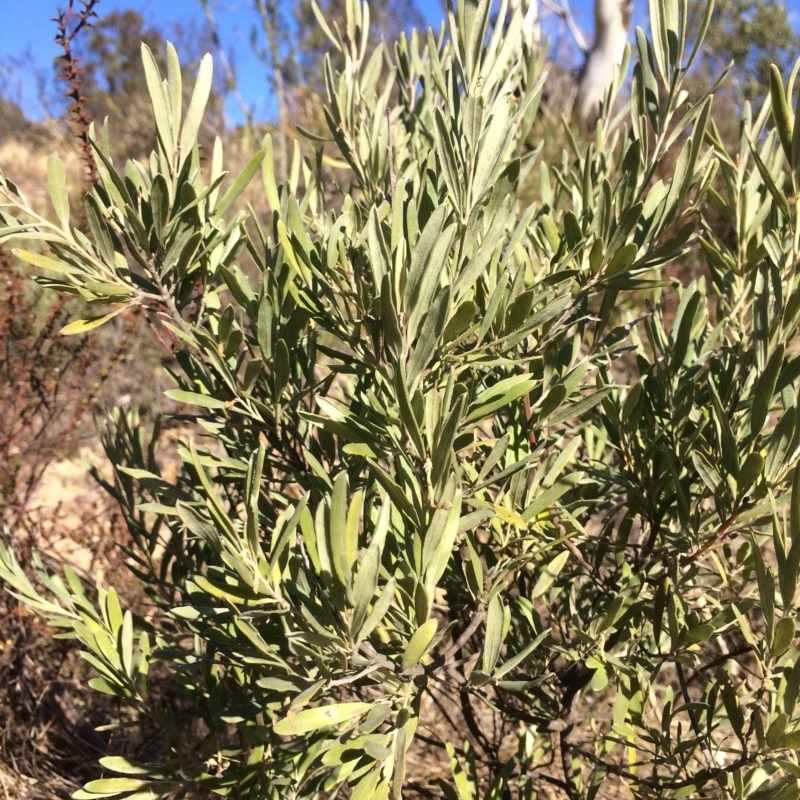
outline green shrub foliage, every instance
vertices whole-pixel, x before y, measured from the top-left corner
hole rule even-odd
[[[800,323],[800,115],[777,69],[763,109],[742,108],[740,139],[731,150],[715,132],[711,90],[691,102],[681,85],[700,44],[686,39],[686,0],[651,0],[652,39],[638,29],[629,104],[616,116],[606,113],[588,142],[539,112],[544,60],[519,49],[520,9],[505,30],[492,26],[488,0],[460,2],[446,35],[402,36],[394,49],[367,47],[369,8],[348,0],[346,30],[326,30],[344,71],[325,65],[326,115],[336,156],[298,144],[287,180],[276,180],[270,138],[235,180],[226,177],[221,141],[202,154],[196,140],[211,85],[211,59],[203,60],[189,106],[182,110],[181,70],[170,46],[166,78],[142,48],[159,146],[146,163],[112,164],[108,131],[94,133],[100,180],[84,198],[85,230],[73,228],[61,161],[49,160],[50,219],[33,210],[9,178],[0,178],[0,241],[11,240],[45,285],[81,297],[93,312],[63,330],[75,335],[140,308],[174,349],[170,397],[190,408],[177,483],[161,477],[157,452],[159,430],[146,430],[133,411],[117,410],[101,423],[102,442],[116,470],[112,491],[131,531],[127,560],[153,606],[146,615],[125,610],[113,585],[86,586],[68,569],[30,579],[13,555],[13,530],[0,553],[0,573],[8,589],[80,646],[96,673],[92,686],[165,727],[168,744],[155,764],[108,755],[78,798],[231,796],[261,798],[488,798],[800,798],[800,665],[795,613],[800,569],[800,448],[795,341]],[[260,173],[265,207],[241,210],[241,191]],[[181,698],[194,726],[170,718],[165,698]],[[563,153],[546,163],[540,157],[544,137],[563,140]],[[708,209],[735,234],[721,238],[704,220]]]

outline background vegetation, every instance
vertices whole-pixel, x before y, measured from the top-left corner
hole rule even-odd
[[[3,366],[9,387],[1,446],[12,467],[3,484],[6,703],[31,722],[6,718],[5,756],[58,795],[86,781],[75,797],[330,797],[799,797],[800,791],[796,602],[800,555],[800,430],[797,423],[800,134],[793,75],[770,70],[768,87],[706,81],[700,41],[707,30],[718,53],[738,37],[709,6],[652,2],[650,37],[638,29],[630,95],[589,134],[570,128],[546,101],[545,57],[520,45],[521,14],[493,13],[489,2],[459,4],[444,38],[403,33],[392,46],[370,39],[368,7],[349,1],[340,25],[319,19],[334,54],[316,66],[273,42],[278,9],[264,4],[265,58],[280,100],[278,125],[217,135],[221,92],[204,57],[190,81],[171,46],[163,46],[130,14],[107,19],[81,41],[89,14],[61,18],[61,34],[82,57],[96,110],[82,103],[75,70],[66,73],[85,189],[69,194],[66,164],[52,155],[28,198],[3,167],[0,242],[8,243]],[[80,433],[91,410],[111,469],[93,472],[114,503],[83,520],[85,543],[106,570],[94,576],[40,553],[48,530],[28,502],[50,461]],[[152,377],[158,391],[104,391],[116,363]],[[35,651],[63,659],[38,671],[47,703],[20,691]],[[127,108],[152,107],[147,135],[112,120],[122,96]],[[133,29],[142,33],[141,72],[113,41]],[[36,292],[20,279],[24,263],[69,302]],[[81,692],[76,650],[84,657],[98,702]],[[775,26],[775,4],[764,3],[742,18]],[[34,728],[54,721],[66,734],[60,748]],[[45,645],[37,618],[64,638]],[[325,94],[310,114],[295,98]],[[113,113],[108,125],[87,124],[102,109]]]

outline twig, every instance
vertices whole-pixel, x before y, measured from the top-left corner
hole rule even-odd
[[[551,726],[554,721],[552,718],[534,714],[522,708],[518,708],[507,701],[503,695],[502,691],[498,691],[495,703],[504,714],[511,717],[515,720],[523,722],[529,725],[534,725],[545,731],[551,731]]]
[[[466,724],[474,739],[486,754],[493,761],[497,761],[497,752],[496,743],[492,742],[482,729],[475,718],[475,714],[470,701],[470,693],[463,689],[460,693],[460,704],[463,717]]]
[[[683,666],[680,662],[676,662],[675,666],[683,698],[693,731],[698,738],[702,743],[702,750],[706,763],[707,768],[712,772],[717,765],[708,745],[706,737],[702,730],[696,709],[691,704],[692,702],[687,683]]]
[[[457,640],[451,643],[438,660],[439,666],[443,665],[448,666],[450,660],[469,640],[486,617],[486,609],[481,606],[476,610],[467,626]]]
[[[725,536],[737,520],[740,514],[742,509],[737,509],[722,523],[712,538],[703,545],[685,556],[681,560],[681,565],[685,567],[693,563],[702,556],[717,546]]]
[[[659,793],[658,796],[667,791],[672,791],[688,787],[699,787],[723,774],[732,773],[741,769],[751,762],[745,754],[735,761],[722,767],[715,766],[711,773],[703,772],[697,772],[689,777],[673,780],[658,778],[649,778],[626,769],[618,764],[603,760],[588,748],[580,746],[576,748],[579,755],[604,769],[610,774],[623,778],[633,784],[647,787]]]
[[[55,21],[59,30],[54,41],[62,48],[63,53],[59,58],[61,63],[59,78],[68,86],[66,94],[70,101],[69,114],[77,130],[76,134],[81,144],[83,158],[87,173],[87,181],[90,187],[100,180],[94,156],[90,134],[91,116],[87,107],[87,98],[82,94],[83,82],[82,76],[83,70],[79,65],[79,61],[72,48],[75,37],[86,27],[91,25],[90,19],[97,16],[93,9],[100,0],[81,0],[84,9],[76,12],[73,7],[74,0],[70,0],[66,11],[59,8]]]
[[[753,645],[746,644],[736,649],[721,653],[709,661],[697,668],[692,676],[688,679],[687,683],[691,683],[702,679],[704,673],[714,670],[719,665],[738,658],[740,656],[746,655],[754,651]]]
[[[427,691],[427,695],[437,708],[442,717],[452,729],[453,731],[460,732],[460,727],[451,714],[451,709],[455,708],[455,704],[448,705],[440,699],[437,692],[431,691],[429,687]],[[444,744],[439,745],[444,749]],[[464,755],[462,751],[460,755]]]
[[[563,0],[563,5],[558,5],[550,0],[542,0],[543,4],[553,13],[564,20],[578,47],[584,55],[588,53],[590,48],[583,33],[580,29],[570,9],[568,0]]]
[[[560,731],[559,740],[562,770],[564,775],[564,788],[570,800],[581,800],[580,795],[574,781],[573,759],[573,749],[569,739],[569,735],[572,730],[572,724]]]
[[[357,673],[327,682],[329,687],[343,686],[352,684],[378,670],[385,669],[393,670],[393,664],[387,660],[373,664],[367,666]]]

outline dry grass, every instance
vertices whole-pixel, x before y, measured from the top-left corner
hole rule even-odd
[[[33,207],[45,213],[49,206],[47,187],[47,160],[51,153],[58,153],[65,166],[68,183],[73,192],[80,189],[83,179],[83,164],[69,137],[55,131],[48,137],[44,137],[33,146],[29,143],[16,138],[10,138],[0,143],[0,171],[13,179],[15,183],[26,196]]]

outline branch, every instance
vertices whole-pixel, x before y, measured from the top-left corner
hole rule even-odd
[[[441,655],[437,661],[437,667],[448,666],[451,659],[469,640],[486,617],[486,609],[482,606],[476,610],[467,626],[457,640],[453,641]]]
[[[696,710],[692,705],[692,700],[689,692],[684,670],[683,666],[680,662],[676,661],[675,666],[678,677],[682,695],[690,721],[693,730],[698,739],[702,744],[701,748],[706,762],[706,767],[713,772],[716,763],[708,745],[706,737],[701,726],[699,717]]]
[[[549,11],[562,19],[566,24],[576,43],[576,45],[584,55],[589,52],[590,48],[584,35],[577,23],[573,15],[569,6],[569,0],[563,0],[562,5],[558,5],[552,0],[542,0],[542,2]]]
[[[568,738],[572,728],[571,724],[559,733],[559,742],[561,754],[561,764],[565,783],[564,788],[570,800],[581,800],[581,796],[575,783],[573,765],[573,748]]]
[[[97,16],[93,9],[100,0],[81,0],[84,9],[77,11],[73,10],[73,0],[69,0],[69,4],[66,10],[59,9],[55,21],[59,30],[54,40],[61,48],[59,79],[67,85],[66,95],[70,101],[68,112],[76,128],[87,173],[87,184],[92,187],[99,180],[99,176],[94,156],[90,134],[91,116],[87,107],[87,99],[82,93],[83,80],[82,75],[83,71],[79,66],[79,61],[72,48],[75,37],[86,27],[91,25],[90,19]]]

